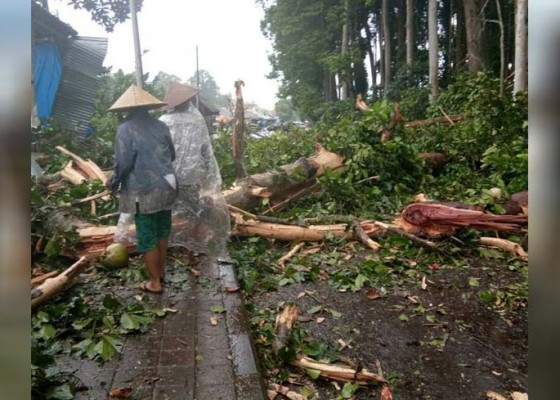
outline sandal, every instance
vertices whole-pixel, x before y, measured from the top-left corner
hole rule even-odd
[[[149,281],[144,281],[139,285],[139,289],[143,291],[152,293],[157,294],[159,294],[163,292],[163,289],[162,289],[158,291],[151,289]]]

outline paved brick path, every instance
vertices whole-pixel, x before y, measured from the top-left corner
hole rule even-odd
[[[265,393],[254,349],[251,342],[249,327],[240,293],[224,291],[226,287],[238,286],[231,264],[207,263],[196,267],[203,272],[197,281],[190,273],[168,270],[164,294],[154,296],[161,307],[167,307],[177,311],[155,322],[145,334],[127,336],[120,358],[113,360],[100,367],[95,363],[85,360],[74,360],[64,369],[72,370],[88,389],[79,393],[76,399],[107,399],[110,388],[132,387],[135,391],[133,399],[144,400],[265,400]],[[210,323],[213,318],[217,325]]]

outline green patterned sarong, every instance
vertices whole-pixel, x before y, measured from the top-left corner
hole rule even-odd
[[[165,240],[169,238],[171,230],[171,210],[163,210],[158,212],[149,214],[144,214],[136,213],[135,217],[137,244],[137,249],[138,253],[144,253],[157,249],[159,240]]]

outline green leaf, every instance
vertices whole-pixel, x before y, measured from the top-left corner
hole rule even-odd
[[[122,342],[117,338],[113,336],[109,335],[103,335],[99,341],[95,346],[94,350],[96,354],[100,355],[103,360],[106,361],[110,359],[119,353],[122,346]]]
[[[59,255],[61,250],[61,247],[58,241],[58,239],[54,238],[50,240],[49,240],[46,245],[44,250],[46,255],[49,257],[54,257]]]
[[[368,280],[368,278],[362,274],[358,274],[358,275],[355,280],[354,285],[357,289],[361,289]]]
[[[306,372],[308,376],[315,380],[318,379],[321,374],[321,372],[320,370],[312,369],[305,369]]]
[[[376,265],[374,269],[374,271],[376,274],[383,275],[387,275],[390,271],[391,270],[387,267],[383,265]]]
[[[310,314],[314,314],[322,310],[323,306],[319,305],[317,306],[315,306],[307,310],[307,313]]]
[[[74,399],[74,394],[69,384],[62,384],[64,385],[59,385],[49,389],[46,398],[49,400],[70,400]]]
[[[88,318],[86,319],[74,321],[72,324],[72,327],[76,330],[82,330],[90,324],[93,320],[92,318]]]
[[[480,278],[473,277],[469,277],[469,285],[472,287],[476,287],[480,285],[480,281],[479,283]]]
[[[47,324],[42,326],[39,332],[39,337],[45,340],[48,340],[55,337],[56,335],[56,329],[51,324]]]
[[[434,323],[436,319],[435,315],[426,315],[426,320],[429,322]]]
[[[116,298],[109,294],[105,296],[103,300],[103,306],[108,309],[110,310],[114,310],[118,308],[121,304]]]
[[[139,329],[140,325],[136,320],[132,318],[132,316],[127,313],[123,313],[120,318],[120,323],[123,328],[127,330],[132,330]]]
[[[315,397],[315,393],[313,390],[306,386],[305,386],[300,389],[299,393],[307,399],[312,399]]]
[[[222,313],[226,311],[222,305],[215,305],[211,307],[210,310],[211,311],[215,313]]]
[[[484,302],[489,303],[494,302],[497,298],[497,296],[495,292],[491,291],[480,291],[479,294],[479,298]]]
[[[398,318],[399,320],[404,322],[409,321],[409,317],[405,314],[400,314]]]
[[[342,313],[335,310],[329,309],[329,311],[333,317],[333,318],[337,319],[341,317],[342,315]]]
[[[291,278],[284,277],[286,278],[282,278],[278,283],[279,286],[283,286],[294,283],[294,280]]]
[[[344,399],[349,399],[354,395],[356,391],[359,387],[359,385],[356,385],[349,382],[346,382],[343,387],[341,391],[341,394]]]

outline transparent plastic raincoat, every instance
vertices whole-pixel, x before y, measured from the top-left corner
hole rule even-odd
[[[226,245],[230,234],[230,224],[228,208],[221,191],[222,181],[217,162],[214,155],[208,131],[204,118],[193,104],[189,103],[179,111],[174,111],[164,115],[160,119],[169,127],[175,147],[176,155],[174,165],[175,172],[178,182],[178,195],[172,210],[173,225],[169,243],[170,247],[179,246],[208,256],[212,258],[223,258],[227,257]],[[132,215],[121,214],[117,229],[116,240],[122,242],[134,242],[135,238],[131,234],[130,225],[134,223]]]

